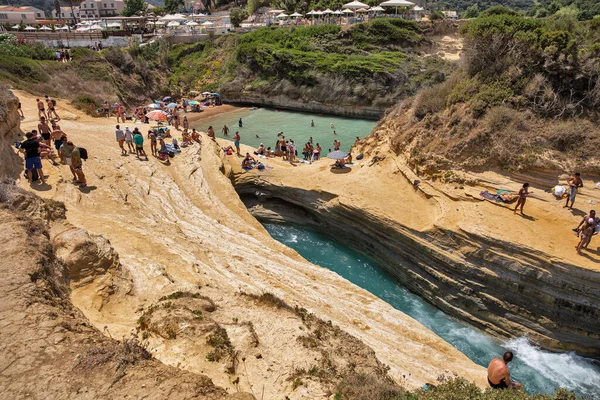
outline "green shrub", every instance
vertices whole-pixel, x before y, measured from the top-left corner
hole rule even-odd
[[[100,101],[89,95],[79,95],[71,100],[71,104],[76,107],[76,108],[85,112],[89,115],[96,117],[99,116],[97,111],[101,106],[102,103]]]

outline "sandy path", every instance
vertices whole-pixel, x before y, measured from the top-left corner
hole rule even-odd
[[[245,208],[225,176],[219,170],[220,150],[204,136],[201,144],[187,148],[168,166],[150,156],[150,161],[137,161],[133,155],[121,156],[114,138],[114,120],[86,117],[60,99],[57,108],[62,117],[61,127],[77,145],[87,148],[90,157],[84,165],[89,187],[82,190],[69,182],[71,176],[66,167],[52,167],[44,161],[49,186],[31,186],[40,196],[65,202],[69,222],[109,239],[120,255],[123,265],[132,275],[135,295],[114,298],[98,312],[96,284],[73,290],[73,301],[100,330],[106,328],[115,338],[128,334],[135,326],[139,307],[151,305],[159,297],[177,290],[202,285],[220,305],[235,304],[239,290],[254,293],[271,292],[292,304],[301,304],[325,320],[331,320],[372,347],[380,359],[391,367],[391,374],[409,388],[420,387],[424,382],[433,381],[451,365],[453,372],[482,384],[485,376],[483,370],[423,326],[367,292],[351,284],[330,271],[308,263],[295,252],[273,240]],[[292,368],[293,362],[307,358],[296,345],[275,354],[279,367],[257,362],[249,366],[253,383],[265,382],[268,388],[264,398],[278,398],[289,389],[287,383],[272,384],[283,367]],[[179,354],[193,351],[177,341],[178,350],[155,342],[154,354],[163,361],[209,375],[219,386],[235,388],[220,366],[211,365],[201,356],[182,359]],[[290,329],[285,320],[269,320],[258,334],[285,346],[277,336]],[[21,126],[25,130],[36,126],[34,96],[16,90],[27,117]],[[427,200],[425,210],[411,210],[408,204],[398,211],[413,215],[415,225],[428,226],[432,218],[420,221],[424,214],[438,215],[439,206]],[[350,199],[358,204],[369,189],[365,186]],[[392,176],[379,193],[384,197],[393,186]]]

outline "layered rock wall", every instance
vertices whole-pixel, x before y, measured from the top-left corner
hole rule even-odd
[[[378,260],[386,270],[409,289],[440,309],[497,336],[513,337],[527,335],[545,348],[558,351],[574,350],[583,355],[600,358],[600,292],[598,288],[599,273],[580,268],[575,265],[556,261],[546,254],[515,243],[502,242],[475,232],[461,230],[455,231],[436,228],[423,232],[418,232],[390,219],[344,202],[342,198],[318,191],[311,191],[277,185],[245,174],[236,181],[236,189],[247,202],[259,191],[262,195],[262,203],[251,200],[256,217],[276,222],[289,221],[298,222],[299,213],[295,211],[286,216],[284,203],[303,208],[312,216],[305,220],[324,233],[336,232],[336,238]]]

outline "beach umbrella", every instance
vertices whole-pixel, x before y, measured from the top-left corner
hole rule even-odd
[[[160,106],[157,104],[153,103],[148,105],[145,107],[152,109],[160,109]]]
[[[354,14],[354,11],[351,10],[346,8],[346,10],[345,8],[342,12],[345,14]]]
[[[161,110],[155,110],[146,114],[145,116],[150,119],[158,121],[163,121],[167,120],[167,113]]]
[[[312,10],[305,15],[311,15],[311,16],[315,14],[315,12],[316,11]]]
[[[153,23],[156,25],[164,25],[168,22],[164,21],[158,20]]]
[[[318,15],[323,15],[323,12],[319,10],[318,10],[314,12],[314,15],[320,16]]]
[[[175,103],[170,103],[165,107],[172,109],[172,108],[176,108],[177,106],[177,104]]]
[[[47,26],[42,26],[41,28],[40,26],[40,30],[46,31],[50,31],[53,29]]]
[[[167,24],[167,27],[176,27],[180,26],[180,23],[176,21],[172,21]]]
[[[362,13],[368,12],[368,9],[362,8],[360,9],[359,9],[355,12]]]
[[[286,10],[274,10],[276,9],[269,11],[269,13],[274,14],[279,14],[284,12]]]
[[[388,0],[380,4],[381,7],[394,7],[396,8],[395,12],[397,15],[398,11],[397,8],[400,7],[412,7],[416,4],[409,1],[403,0]]]
[[[209,21],[205,21],[205,22],[200,25],[207,27],[205,26],[212,26],[215,24]]]
[[[385,10],[382,7],[378,6],[374,7],[373,6],[370,10],[370,11],[381,12]]]
[[[338,160],[346,158],[348,155],[348,153],[338,150],[331,152],[327,155],[327,158],[335,159]]]
[[[56,29],[63,30],[69,30],[69,26],[66,25],[58,28]]]
[[[88,29],[93,30],[101,30],[106,29],[101,26],[96,24],[97,25],[93,25]]]
[[[334,15],[343,15],[343,12],[340,10],[336,10],[335,12],[334,10]]]
[[[280,14],[275,17],[278,19],[282,18],[286,18],[289,17],[287,14],[283,13]]]
[[[17,24],[17,25],[12,26],[11,29],[19,29],[21,26]]]
[[[415,3],[405,0],[390,0],[383,2],[378,6],[385,7],[411,7],[415,5]]]
[[[366,4],[362,3],[359,1],[353,1],[349,3],[343,5],[344,8],[353,9],[365,8],[367,9],[370,7]]]
[[[23,29],[29,31],[33,31],[38,30],[34,27],[30,26],[27,26]]]
[[[302,14],[296,12],[292,14],[291,13],[290,17],[297,17],[295,18],[299,17],[302,17]]]
[[[324,10],[323,13],[324,14],[333,14],[333,11],[332,10],[328,8],[329,9]]]
[[[205,96],[206,95],[210,95],[213,93],[211,92],[202,92],[201,94]]]
[[[196,105],[200,104],[198,101],[194,100],[190,101],[187,103],[191,105]]]
[[[189,21],[191,22],[187,22],[186,25],[187,26],[198,26],[199,24],[193,21]]]
[[[178,21],[185,20],[185,16],[181,15],[182,14],[175,14],[173,15],[167,15],[160,18],[161,21]]]
[[[169,96],[167,96],[163,98],[162,101],[165,102],[171,99],[173,97]]]

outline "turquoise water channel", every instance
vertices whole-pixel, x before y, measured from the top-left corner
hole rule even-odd
[[[265,224],[266,228],[273,238],[295,250],[306,259],[313,263],[329,269],[380,298],[397,309],[412,317],[437,334],[476,363],[486,367],[491,359],[499,356],[508,349],[514,352],[516,358],[510,365],[512,378],[524,384],[528,393],[553,393],[556,386],[567,388],[581,396],[589,396],[594,399],[600,398],[600,368],[589,360],[572,353],[557,354],[541,350],[533,345],[525,338],[518,338],[501,343],[479,331],[441,312],[404,288],[375,262],[362,254],[333,241],[327,237],[305,228],[291,225]]]
[[[363,138],[370,134],[376,124],[375,121],[362,120],[324,115],[320,115],[296,112],[284,111],[263,108],[255,110],[245,108],[234,111],[213,116],[194,123],[192,127],[205,132],[212,125],[218,138],[226,138],[231,140],[236,131],[240,131],[241,143],[257,148],[262,142],[267,147],[274,149],[278,133],[282,131],[286,139],[293,139],[299,152],[311,136],[314,144],[319,143],[323,149],[324,153],[329,149],[333,149],[333,140],[336,139],[341,142],[341,149],[347,152],[355,141],[356,136]],[[222,134],[222,129],[225,124],[231,129],[227,138]],[[243,127],[238,128],[238,121],[242,117]],[[314,120],[315,126],[311,128],[311,120]],[[335,129],[336,135],[332,134]]]

